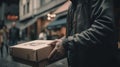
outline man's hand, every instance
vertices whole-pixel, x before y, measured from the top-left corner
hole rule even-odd
[[[49,45],[54,46],[54,48],[50,54],[49,53],[48,59],[52,60],[57,59],[65,54],[64,49],[62,45],[62,41],[63,40],[59,39]]]

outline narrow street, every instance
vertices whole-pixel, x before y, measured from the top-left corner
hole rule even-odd
[[[67,67],[71,65],[71,66],[76,67],[120,67],[120,0],[0,0],[0,63],[0,67]],[[48,63],[48,57],[52,58],[57,59],[62,56],[65,52],[66,53],[67,57],[53,63],[50,61],[51,64]],[[4,46],[6,45],[1,46],[3,43],[6,44],[9,40],[9,45],[14,46],[12,47],[7,52],[7,48]],[[68,58],[70,64],[68,66],[67,59],[65,59]],[[15,45],[16,43],[17,47],[12,45]],[[50,40],[53,42],[48,42]],[[25,43],[26,44],[21,44],[21,43]],[[42,41],[45,40],[45,42]],[[55,50],[53,49],[56,48]]]

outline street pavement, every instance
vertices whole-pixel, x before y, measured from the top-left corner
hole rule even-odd
[[[7,53],[5,46],[4,45],[3,56],[2,58],[1,55],[1,51],[0,54],[0,67],[33,67],[28,65],[23,64],[13,61],[13,60],[10,55],[10,54]],[[67,64],[67,60],[66,59],[62,59],[62,60],[56,62],[45,67],[68,67]]]

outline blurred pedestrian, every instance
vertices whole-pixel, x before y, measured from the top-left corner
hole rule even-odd
[[[7,50],[9,49],[8,42],[8,29],[6,25],[3,27],[3,44],[6,48],[8,54],[9,51]]]
[[[0,20],[0,48],[2,58],[3,56],[3,28],[5,25],[4,21],[2,20]]]
[[[36,40],[35,30],[32,29],[30,32],[30,39],[32,40]]]
[[[3,29],[0,29],[0,45],[1,57],[3,57]]]
[[[8,30],[6,25],[3,27],[4,28],[0,30],[0,41],[1,53],[2,58],[3,56],[4,51],[3,53],[4,49],[3,49],[5,45],[6,49],[7,53],[8,53]]]
[[[16,22],[14,22],[13,21],[12,26],[9,30],[9,42],[10,46],[15,45],[16,45],[20,38],[19,31],[20,31],[19,28],[16,27]]]
[[[114,21],[113,6],[113,1],[111,0],[69,0],[73,3],[68,11],[67,26],[67,32],[66,37],[63,38],[55,41],[56,42],[51,43],[51,46],[56,46],[50,54],[48,58],[51,59],[57,58],[61,55],[62,55],[66,54],[68,59],[68,63],[69,67],[117,67],[116,53],[117,49],[118,38],[116,29],[116,25]]]
[[[47,40],[47,36],[45,30],[44,31],[43,29],[39,35],[39,40]]]
[[[3,28],[5,24],[3,20],[0,20],[0,29],[4,29]]]

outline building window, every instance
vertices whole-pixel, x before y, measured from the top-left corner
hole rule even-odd
[[[39,6],[40,8],[42,4],[42,0],[40,0],[40,6]]]
[[[26,8],[24,4],[23,9],[23,15],[27,14],[26,13]]]
[[[28,0],[27,5],[27,13],[29,13],[29,7],[30,9],[29,5],[30,7],[30,2]]]
[[[42,6],[52,1],[53,0],[41,0],[41,2],[40,2]]]
[[[44,0],[41,0],[40,3],[41,6],[44,5]]]
[[[47,3],[48,3],[52,0],[44,0],[46,4]]]
[[[31,1],[27,0],[27,2],[24,6],[23,4],[23,15],[24,15],[30,12],[30,2]]]

